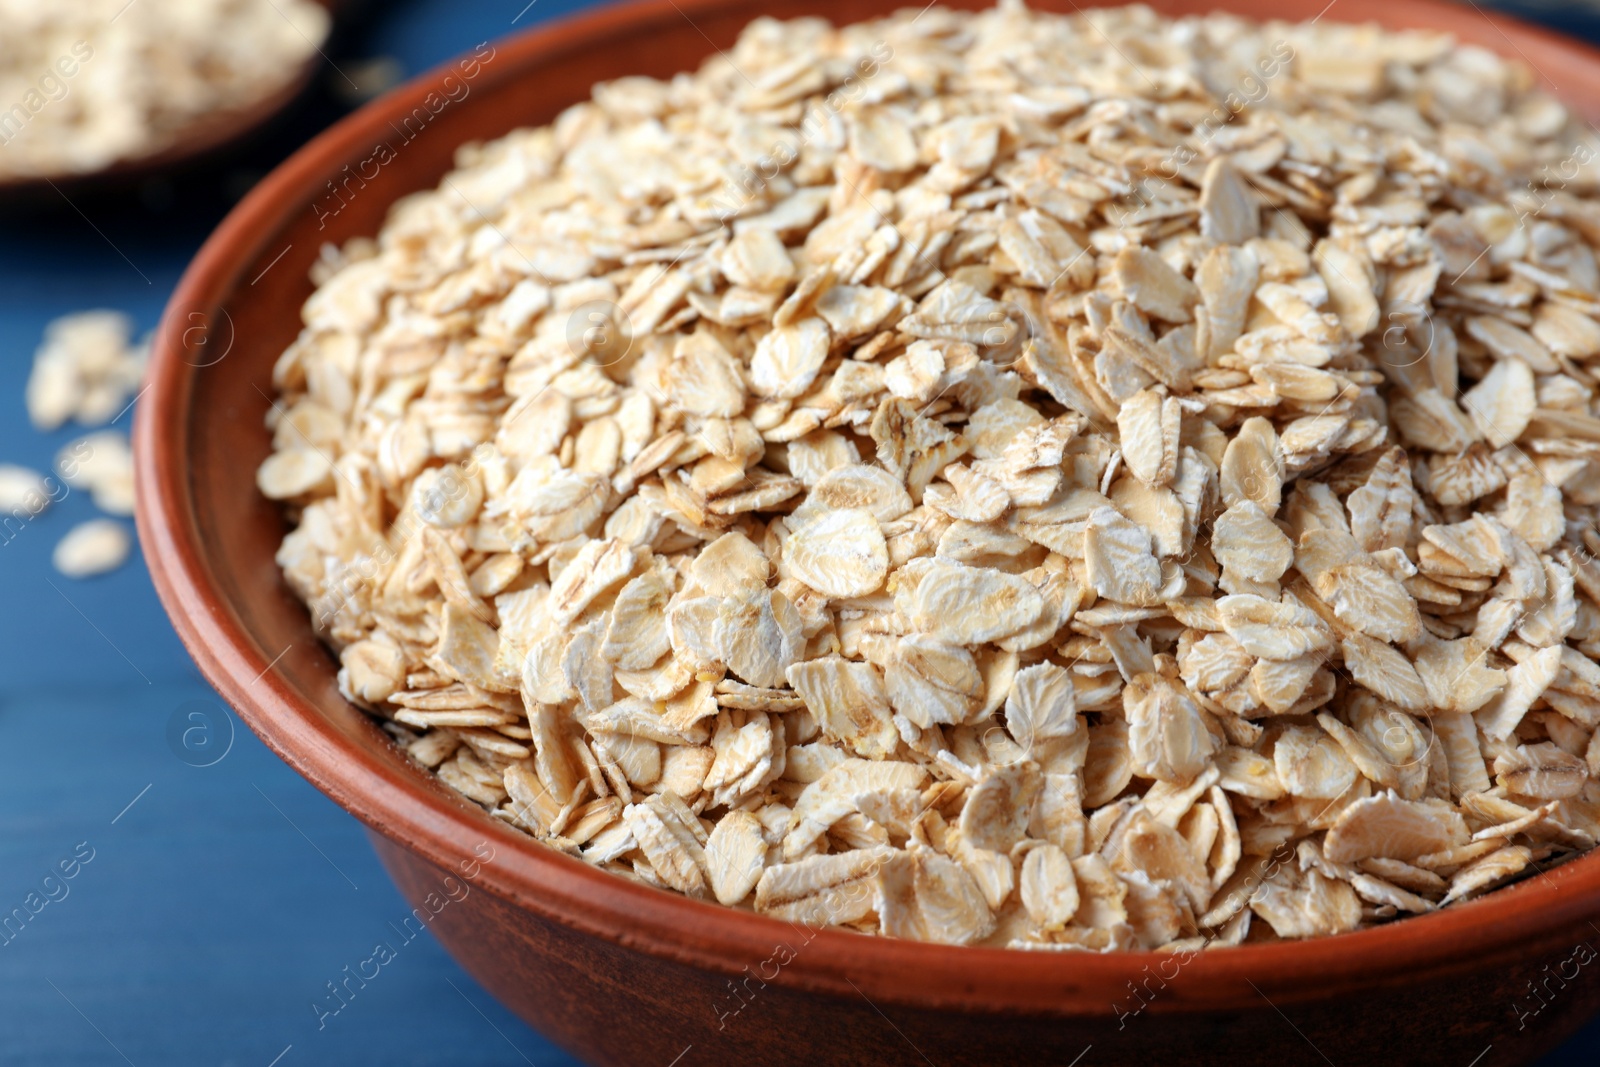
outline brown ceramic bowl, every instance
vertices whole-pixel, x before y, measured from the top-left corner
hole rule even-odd
[[[450,874],[469,874],[473,890],[429,925],[464,967],[531,1024],[590,1061],[608,1064],[986,1064],[990,1063],[1429,1064],[1470,1067],[1527,1062],[1564,1039],[1600,1007],[1592,944],[1600,944],[1600,854],[1460,907],[1337,938],[1209,951],[1180,966],[1172,956],[1026,953],[818,933],[631,884],[545,848],[487,816],[402,757],[370,719],[338,695],[334,664],[272,562],[286,525],[276,506],[256,494],[252,472],[270,449],[264,424],[273,360],[297,332],[308,270],[322,243],[375,233],[395,198],[437,184],[458,144],[549,120],[603,78],[690,70],[758,13],[851,21],[897,8],[898,0],[648,0],[587,14],[499,42],[469,79],[453,64],[416,79],[322,134],[261,183],[215,232],[183,278],[166,313],[137,427],[139,531],[155,582],[178,631],[209,680],[281,757],[372,828],[377,850],[405,894],[419,904]],[[1590,120],[1600,119],[1600,54],[1526,26],[1434,0],[1337,0],[1323,18],[1452,29],[1461,39],[1526,59]],[[362,164],[451,73],[471,89],[380,168]],[[1257,17],[1313,18],[1327,0],[1225,0],[1219,6]],[[332,200],[328,183],[348,166],[365,182]],[[1211,9],[1206,0],[1167,0],[1154,6],[1177,13]]]

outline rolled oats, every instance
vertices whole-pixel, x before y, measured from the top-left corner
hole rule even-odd
[[[791,920],[948,943],[1087,950],[1225,945],[1338,933],[1469,898],[1600,838],[1600,569],[1592,560],[1600,482],[1600,289],[1591,201],[1558,189],[1536,213],[1519,206],[1584,131],[1514,66],[1431,33],[1159,17],[1139,7],[1057,18],[1010,3],[976,15],[932,9],[846,29],[756,21],[732,50],[689,77],[603,86],[549,127],[462,149],[451,189],[398,205],[379,241],[355,244],[304,309],[306,328],[277,365],[276,450],[257,480],[297,518],[278,559],[341,657],[344,692],[406,732],[408,752],[464,794],[548,842],[623,877]],[[1216,126],[1212,89],[1254,73],[1268,91]],[[752,169],[770,137],[781,165]],[[866,92],[834,94],[853,70]]]

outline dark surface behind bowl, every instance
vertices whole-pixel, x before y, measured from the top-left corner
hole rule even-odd
[[[1526,1062],[1600,1007],[1600,984],[1573,984],[1541,1011],[1537,1034],[1518,1035],[1517,1003],[1531,977],[1567,958],[1600,910],[1600,858],[1591,858],[1453,912],[1327,941],[1206,954],[1163,983],[1159,956],[1059,957],[884,942],[838,933],[817,934],[779,971],[761,967],[793,933],[780,924],[643,890],[552,855],[493,821],[402,760],[371,722],[337,696],[330,655],[315,644],[303,608],[281,583],[271,557],[284,528],[276,509],[254,492],[253,468],[266,453],[271,361],[294,334],[308,267],[322,241],[374,233],[396,196],[436,184],[458,143],[549,119],[601,77],[682,70],[734,36],[755,10],[750,4],[669,3],[606,11],[524,42],[500,44],[471,82],[473,92],[415,140],[393,146],[397,158],[347,198],[333,201],[322,183],[393,137],[387,124],[439,82],[442,70],[312,144],[259,187],[202,252],[168,310],[151,391],[140,414],[141,531],[162,596],[202,669],[269,744],[338,801],[413,852],[381,840],[379,853],[414,900],[481,845],[494,852],[473,883],[488,890],[442,912],[433,929],[470,970],[523,1016],[598,1062],[655,1062],[670,1045],[684,1049],[682,1063],[717,1063],[759,1055],[772,1062],[848,1062],[868,1048],[873,1062],[983,1063],[1014,1058],[1069,1063],[1092,1044],[1095,1063],[1128,1062],[1174,1053],[1184,1062],[1300,1062],[1313,1053],[1336,1063],[1421,1062]],[[1467,8],[1344,0],[1335,18],[1380,17],[1397,25],[1444,24],[1493,49],[1513,45],[1594,117],[1600,70],[1590,55],[1523,31],[1498,29]],[[829,3],[761,5],[767,13],[862,17],[878,7]],[[1318,5],[1233,3],[1243,12],[1315,15]],[[754,970],[742,1012],[727,982]],[[904,1043],[881,1043],[884,1020],[891,1018]],[[1138,1014],[1129,982],[1139,982],[1150,1005]]]

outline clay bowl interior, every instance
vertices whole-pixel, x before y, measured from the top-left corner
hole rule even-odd
[[[447,875],[468,876],[473,892],[437,915],[432,930],[488,988],[537,1027],[595,1063],[725,1063],[756,1056],[773,1063],[1070,1063],[1091,1044],[1089,1063],[1141,1062],[1168,1053],[1187,1063],[1439,1063],[1463,1066],[1492,1044],[1484,1064],[1527,1062],[1600,1009],[1600,982],[1573,983],[1536,1002],[1527,988],[1600,927],[1600,856],[1587,857],[1463,907],[1333,939],[1212,951],[1183,961],[1150,952],[1103,956],[955,948],[808,930],[648,889],[588,868],[505,827],[410,763],[335,687],[336,662],[313,635],[306,611],[282,582],[272,556],[286,528],[278,508],[256,493],[253,470],[268,453],[272,362],[298,331],[309,269],[323,244],[376,233],[397,197],[437,185],[458,145],[549,120],[604,78],[691,70],[757,14],[853,21],[897,9],[897,0],[652,0],[590,13],[492,44],[472,69],[448,63],[373,103],[312,142],[260,184],[210,238],[177,289],[162,325],[136,431],[140,535],[157,587],[182,639],[217,690],[282,758],[372,828],[379,852],[407,895],[419,902]],[[1339,0],[1324,18],[1451,29],[1463,40],[1526,59],[1579,112],[1600,121],[1600,57],[1576,44],[1466,7],[1424,0]],[[1153,6],[1177,14],[1221,8],[1260,18],[1311,19],[1326,0],[1165,0]],[[456,83],[470,87],[410,141],[402,141],[390,124]],[[348,165],[362,176],[336,198],[327,184]],[[393,161],[363,167],[381,143],[393,145]],[[1039,5],[1072,12],[1072,0]]]

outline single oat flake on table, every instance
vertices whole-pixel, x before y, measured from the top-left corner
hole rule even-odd
[[[295,520],[277,558],[341,662],[341,688],[451,788],[553,848],[644,884],[796,922],[946,943],[1052,950],[1184,949],[1333,934],[1453,905],[1581,854],[1600,836],[1600,536],[1600,276],[1594,138],[1520,66],[1434,33],[1207,18],[1168,21],[1138,7],[1060,18],[1009,4],[974,15],[935,8],[851,27],[760,19],[692,76],[609,82],[547,126],[464,148],[442,188],[397,203],[381,234],[325,255],[300,336],[276,364],[271,454],[257,481]]]

